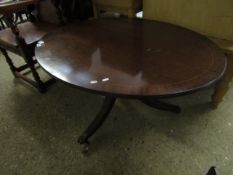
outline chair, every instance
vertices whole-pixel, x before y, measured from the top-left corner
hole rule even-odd
[[[213,96],[212,97],[212,101],[213,105],[215,108],[218,107],[218,106],[223,99],[225,95],[228,91],[230,87],[230,82],[232,81],[233,75],[233,41],[229,40],[219,39],[220,38],[209,37],[209,39],[210,39],[220,47],[223,51],[227,58],[227,66],[226,71],[224,75],[222,80],[216,85]]]
[[[17,21],[18,24],[21,23],[25,22],[29,20],[29,17],[26,11],[25,10],[21,11],[18,11],[20,12],[14,13],[13,19],[14,17],[14,21]],[[4,20],[4,15],[2,14],[0,14],[0,30],[1,30],[5,29],[9,27]]]
[[[3,19],[3,15],[1,13],[0,15],[0,30],[4,29],[5,28],[5,24]]]
[[[129,18],[133,18],[137,15],[135,14],[142,9],[142,0],[93,0],[93,5],[94,13],[95,17],[99,17],[100,11],[104,11],[117,12],[124,15],[128,16]]]
[[[18,13],[14,13],[10,14],[9,12],[3,16],[4,22],[11,28],[6,28],[0,31],[0,49],[2,53],[5,57],[8,64],[13,74],[16,78],[20,78],[35,87],[41,92],[46,92],[48,84],[52,81],[42,82],[41,78],[36,70],[35,65],[37,63],[35,59],[33,59],[34,55],[34,50],[37,42],[44,36],[48,33],[51,32],[57,28],[57,24],[52,24],[42,21],[38,12],[37,16],[33,15],[34,10],[39,7],[38,4],[30,4],[27,6],[25,6],[25,9],[20,9],[20,14]],[[7,51],[12,52],[20,56],[25,60],[25,64],[19,67],[15,66],[12,59],[9,56]],[[57,14],[60,24],[64,23],[62,15],[62,10],[60,6],[61,0],[51,0],[56,10]],[[32,73],[33,79],[29,78],[21,72],[28,68]],[[21,17],[23,11],[26,12],[26,16],[29,20],[25,22]],[[17,22],[19,17],[21,22]],[[19,11],[16,6],[16,11]]]

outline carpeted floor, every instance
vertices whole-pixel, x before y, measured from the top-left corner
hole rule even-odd
[[[59,82],[53,85],[46,94],[42,95],[32,88],[14,79],[1,55],[0,63],[0,175],[7,175],[86,175],[205,175],[210,166],[217,166],[220,175],[233,175],[233,87],[228,93],[217,110],[211,109],[210,104],[211,88],[188,96],[168,100],[173,103],[179,104],[184,111],[179,115],[157,110],[144,105],[138,101],[122,99],[118,100],[111,114],[103,126],[93,138],[89,154],[84,156],[81,152],[81,148],[77,143],[78,136],[89,123],[97,112],[103,99],[102,97],[71,88]]]

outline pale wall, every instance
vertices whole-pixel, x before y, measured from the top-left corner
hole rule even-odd
[[[171,23],[180,25],[191,29],[207,35],[217,37],[223,39],[228,39],[233,40],[233,0],[144,0],[143,9],[144,7],[144,17],[148,19],[152,19],[169,22]]]

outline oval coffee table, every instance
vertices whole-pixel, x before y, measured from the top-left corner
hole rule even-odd
[[[95,119],[79,138],[79,144],[88,144],[88,140],[102,124],[110,112],[117,97],[137,99],[155,108],[175,112],[180,112],[180,108],[174,105],[168,104],[158,101],[159,98],[177,96],[191,93],[206,87],[215,83],[222,77],[226,67],[226,60],[224,55],[217,46],[205,37],[189,30],[180,27],[165,23],[147,20],[109,19],[100,19],[96,20],[85,21],[74,24],[68,25],[48,35],[38,43],[35,52],[39,64],[50,74],[54,77],[64,82],[81,89],[94,93],[104,95],[105,99],[103,105]]]

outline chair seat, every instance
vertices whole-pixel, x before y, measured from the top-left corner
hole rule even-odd
[[[29,45],[35,43],[48,33],[53,31],[57,26],[58,25],[46,23],[36,23],[26,22],[21,24],[20,25],[19,23],[18,28],[20,32],[20,36],[22,36],[27,44]],[[7,28],[7,29],[0,31],[0,46],[8,48],[15,47],[19,46],[18,45],[16,41],[15,35],[12,32],[10,28]]]

